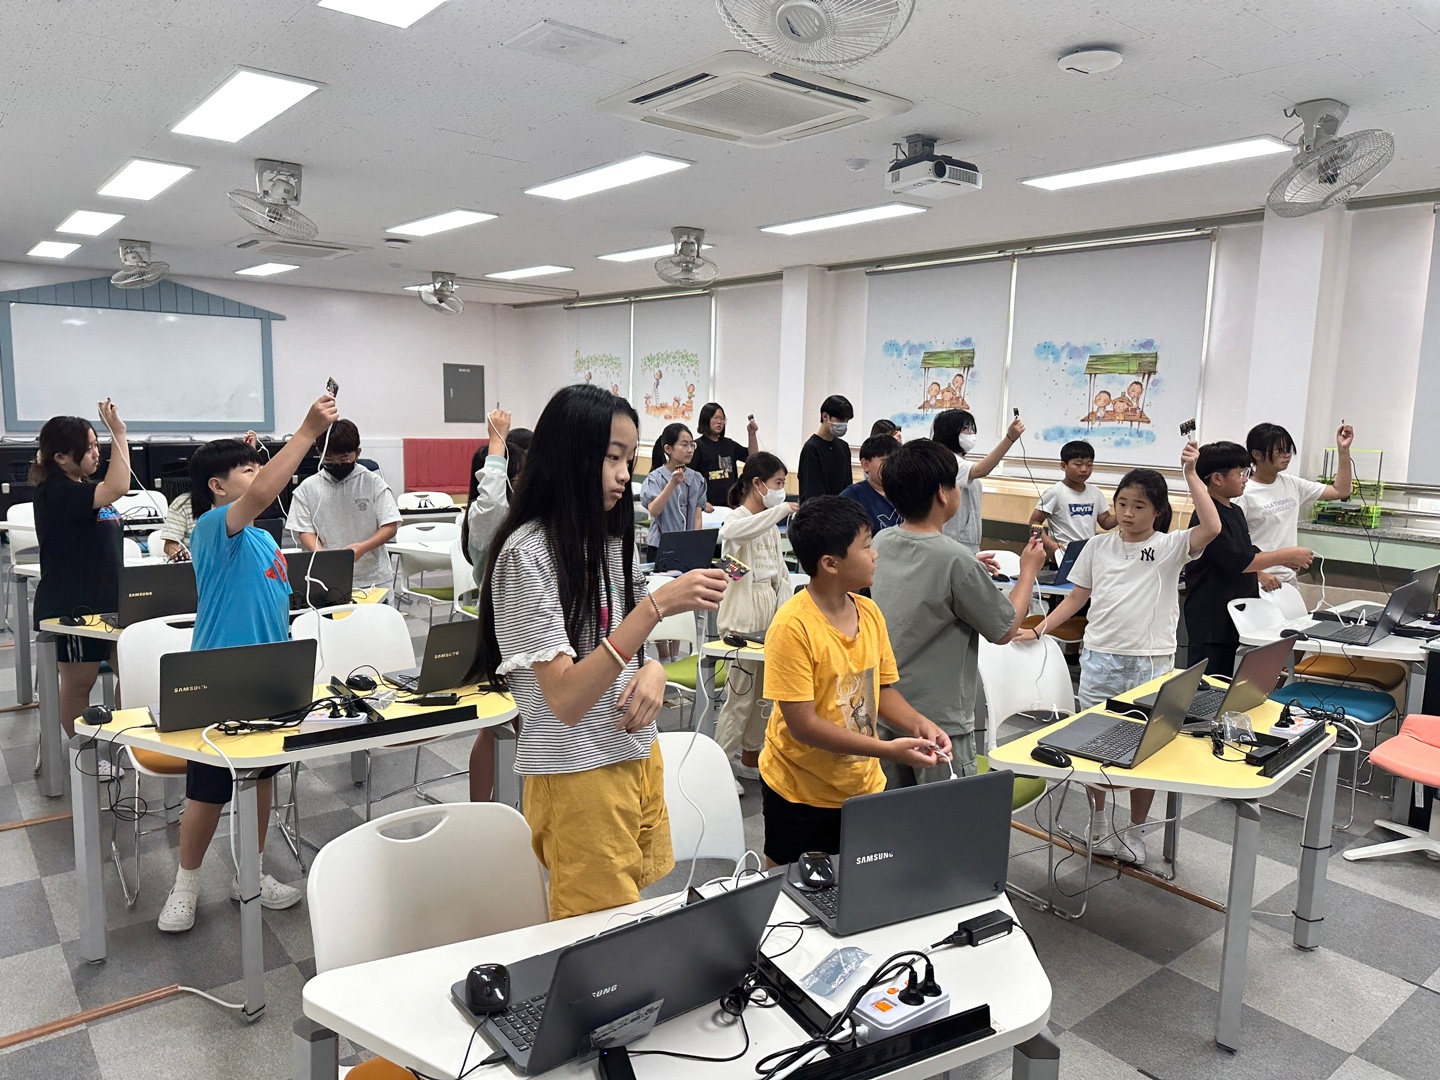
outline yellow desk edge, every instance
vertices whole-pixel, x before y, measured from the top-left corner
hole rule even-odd
[[[375,587],[359,591],[351,597],[354,605],[371,605],[381,603],[388,594],[389,589],[384,587]],[[85,629],[101,632],[107,636],[118,637],[122,631],[103,621],[100,615],[83,616],[82,625]],[[62,633],[73,628],[65,626],[57,619],[41,620],[40,628],[51,632]],[[193,613],[179,613],[173,618],[185,618],[193,616]]]

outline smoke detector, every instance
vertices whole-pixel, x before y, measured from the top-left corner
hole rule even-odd
[[[1073,51],[1060,57],[1056,63],[1062,72],[1090,75],[1111,71],[1119,66],[1124,61],[1121,52],[1107,48],[1086,48]]]

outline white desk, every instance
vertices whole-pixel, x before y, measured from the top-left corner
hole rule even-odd
[[[641,912],[662,907],[666,901],[646,900],[633,905],[324,972],[308,982],[303,991],[304,1018],[296,1023],[296,1080],[334,1080],[337,1033],[397,1064],[435,1078],[456,1078],[473,1026],[450,1001],[449,986],[479,962],[507,963],[556,949],[599,931],[617,911]],[[952,992],[952,1012],[988,1002],[995,1034],[883,1075],[891,1080],[921,1080],[1010,1047],[1015,1048],[1013,1075],[1018,1080],[1058,1079],[1058,1049],[1045,1031],[1051,1004],[1051,986],[1025,935],[1017,930],[1007,937],[977,948],[939,949],[933,957],[937,980]],[[820,928],[807,928],[795,950],[777,961],[791,978],[801,976],[838,945],[857,945],[873,955],[840,991],[846,999],[884,958],[905,949],[925,949],[954,930],[958,921],[998,908],[1015,915],[1005,896],[1001,898],[837,940]],[[780,1008],[749,1008],[744,1014],[752,1045],[744,1057],[729,1063],[704,1063],[645,1057],[632,1059],[638,1080],[665,1078],[756,1078],[754,1063],[769,1053],[802,1042],[806,1036]],[[717,1022],[718,1009],[702,1007],[665,1022],[633,1047],[725,1056],[739,1049],[742,1038],[737,1026]],[[544,1075],[557,1078],[593,1078],[595,1065],[572,1062]],[[803,919],[805,913],[782,894],[771,922]],[[796,930],[776,929],[765,950],[777,954],[795,941]],[[511,1077],[515,1074],[503,1063],[474,1070],[474,1078]],[[490,1054],[490,1046],[483,1036],[475,1038],[467,1068]],[[837,1005],[819,998],[832,1011]]]

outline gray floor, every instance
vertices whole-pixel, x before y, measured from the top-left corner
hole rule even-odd
[[[1051,1028],[1062,1049],[1061,1076],[1075,1080],[1253,1078],[1360,1080],[1432,1080],[1439,1074],[1433,1037],[1440,1023],[1440,866],[1418,855],[1357,864],[1332,859],[1325,946],[1308,954],[1290,945],[1288,911],[1294,897],[1300,823],[1269,812],[1263,818],[1242,1050],[1235,1056],[1216,1049],[1213,1039],[1222,916],[1130,878],[1092,881],[1089,912],[1075,924],[1017,905],[1054,987]],[[143,890],[135,911],[126,912],[108,865],[110,959],[92,966],[77,958],[70,823],[66,821],[0,833],[0,1036],[151,989],[181,982],[235,1001],[239,999],[236,907],[227,898],[229,859],[223,828],[205,865],[201,912],[192,933],[176,937],[159,934],[153,923],[174,874],[176,829],[153,834],[142,841]],[[174,1077],[290,1078],[290,1023],[299,1013],[301,987],[314,971],[307,913],[304,907],[264,914],[269,1005],[266,1017],[252,1026],[201,998],[177,997],[0,1053],[0,1079],[161,1080]],[[68,801],[40,797],[31,773],[35,758],[36,714],[32,711],[0,715],[0,824],[68,810]],[[1184,806],[1179,883],[1210,896],[1224,897],[1233,815],[1225,805],[1193,799]],[[345,760],[302,773],[307,834],[322,842],[361,821]],[[1046,860],[1030,838],[1015,832],[1011,881],[1034,891],[1043,886]],[[466,736],[422,748],[422,769],[431,776],[464,765],[471,740]],[[1336,849],[1389,837],[1369,826],[1389,805],[1363,796],[1356,826],[1335,836]],[[385,790],[406,780],[413,755],[398,750],[377,756],[377,781]],[[265,866],[283,881],[304,880],[288,851],[271,836]],[[960,1080],[1007,1076],[1009,1055],[997,1055],[951,1073]],[[742,804],[750,846],[760,848],[761,826],[757,786],[748,782]],[[9,652],[0,650],[0,701],[14,699]],[[1276,803],[1296,811],[1303,809],[1304,785],[1295,784]],[[443,799],[465,798],[464,777],[433,788]],[[1070,865],[1062,871],[1062,885],[1073,892],[1083,886]],[[684,864],[656,892],[684,884]],[[1079,826],[1079,799],[1074,799],[1064,817]],[[389,810],[414,804],[408,795],[385,804]],[[727,868],[702,862],[701,879]],[[665,1072],[637,1067],[642,1080]],[[361,1059],[347,1046],[347,1065]]]

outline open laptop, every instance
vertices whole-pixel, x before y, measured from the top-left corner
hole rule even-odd
[[[1274,642],[1247,651],[1243,656],[1232,680],[1226,687],[1210,686],[1202,682],[1191,701],[1186,718],[1190,722],[1210,721],[1229,712],[1246,713],[1263,703],[1275,688],[1282,673],[1286,670],[1294,648],[1293,640],[1282,638]],[[1158,693],[1136,699],[1136,704],[1152,708],[1156,702]]]
[[[1161,687],[1147,721],[1140,723],[1104,712],[1083,715],[1061,729],[1041,739],[1040,743],[1079,757],[1122,768],[1133,768],[1170,743],[1182,728],[1206,664],[1201,662],[1169,678]]]
[[[288,580],[291,587],[290,607],[293,611],[352,603],[354,563],[354,552],[347,548],[309,552],[302,551],[285,553]],[[307,576],[313,580],[307,583]]]
[[[121,567],[118,609],[116,614],[101,617],[120,629],[146,620],[168,616],[196,613],[198,605],[193,564],[186,562]]]
[[[169,653],[160,656],[159,702],[148,707],[159,731],[166,732],[200,728],[224,721],[274,719],[293,714],[309,705],[314,698],[317,641],[311,639],[247,646]]]
[[[428,694],[463,686],[478,652],[479,640],[477,625],[473,620],[461,620],[455,622],[433,625],[428,632],[423,659],[419,668],[383,673],[383,679],[404,691],[414,694]]]
[[[676,571],[683,573],[693,570],[711,567],[715,556],[719,532],[718,528],[664,533],[656,553],[654,569],[657,573]]]
[[[1067,544],[1064,555],[1055,571],[1043,570],[1037,576],[1037,582],[1044,585],[1055,586],[1062,586],[1069,583],[1069,575],[1075,563],[1088,541],[1083,539],[1072,541]]]
[[[1392,592],[1383,610],[1374,623],[1343,623],[1326,620],[1317,620],[1296,628],[1306,635],[1314,639],[1358,646],[1365,646],[1390,636],[1405,615],[1412,621],[1423,618],[1429,605],[1429,598],[1421,593],[1420,585],[1413,580]]]
[[[780,889],[782,879],[776,874],[579,941],[559,950],[508,964],[511,1006],[504,1012],[481,1019],[466,1008],[464,978],[452,986],[452,1000],[523,1075],[545,1072],[593,1050],[602,1029],[620,1029],[626,1019],[650,1009],[631,1037],[616,1033],[615,1044],[621,1045],[648,1032],[653,1025],[717,1000],[738,986],[755,961]],[[491,958],[475,956],[477,964]]]
[[[1014,774],[1000,770],[973,776],[850,798],[842,805],[839,850],[832,861],[836,869],[836,884],[817,890],[805,890],[787,877],[784,889],[795,902],[836,936],[853,934],[992,898],[1003,892],[1007,871]]]
[[[1398,625],[1403,626],[1429,622],[1434,614],[1437,586],[1440,586],[1440,564],[1417,570],[1412,573],[1411,579],[1418,587],[1418,595],[1407,607],[1401,617]],[[1376,622],[1384,610],[1384,605],[1368,603],[1347,608],[1342,614],[1346,618],[1371,623]],[[1413,613],[1417,610],[1421,613],[1417,616]]]

